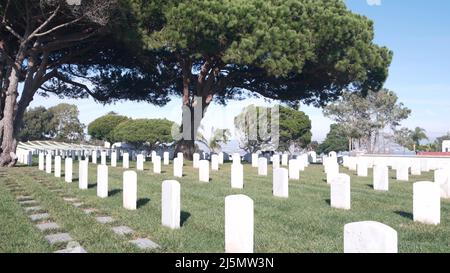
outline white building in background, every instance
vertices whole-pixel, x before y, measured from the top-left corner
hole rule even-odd
[[[450,152],[450,140],[444,140],[442,143],[442,152]]]

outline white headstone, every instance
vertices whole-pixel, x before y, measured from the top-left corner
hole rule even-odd
[[[162,211],[161,217],[162,225],[168,227],[172,229],[176,229],[180,228],[180,210],[181,206],[180,197],[180,182],[173,180],[165,180],[162,184],[162,196],[161,213]]]
[[[427,224],[431,224],[436,225],[440,223],[440,186],[436,183],[430,182],[424,181],[426,182],[417,182],[413,184],[413,215],[414,221],[421,222]]]
[[[193,156],[193,168],[199,168],[200,154],[196,153],[194,153]]]
[[[88,169],[89,159],[84,159],[86,160],[80,160],[79,163],[79,189],[88,189]]]
[[[161,173],[161,157],[159,156],[155,156],[154,158],[153,167],[153,172],[155,173],[159,173],[157,174]]]
[[[233,188],[237,188],[242,189],[244,181],[243,180],[243,165],[240,163],[234,163],[236,164],[231,164],[231,187]]]
[[[45,167],[44,166],[44,153],[40,152],[39,155],[39,164],[38,166],[39,170],[44,171]]]
[[[26,163],[28,166],[32,166],[32,151],[28,151],[27,154]]]
[[[50,173],[49,174],[52,172],[52,156],[49,152],[46,156],[46,173]]]
[[[288,198],[289,188],[289,177],[290,173],[287,169],[283,168],[278,168],[273,170],[273,195],[277,197]],[[291,162],[289,162],[289,167],[291,166]]]
[[[55,177],[61,177],[61,156],[56,156],[55,159],[55,168],[54,173],[55,171]]]
[[[182,152],[178,152],[177,155],[177,157],[181,159],[181,164],[184,164],[184,154]]]
[[[199,163],[199,181],[202,182],[209,182],[209,161],[207,160],[200,160]]]
[[[232,160],[233,164],[237,163],[241,163],[241,157],[239,153],[234,153],[232,156]]]
[[[421,171],[423,172],[427,172],[429,171],[428,160],[427,158],[421,158],[420,161],[421,167]]]
[[[165,165],[169,165],[169,159],[170,161],[169,154],[170,156],[169,152],[164,152],[163,155],[163,162],[164,160],[163,164]]]
[[[65,182],[70,183],[72,182],[73,163],[73,162],[72,158],[66,158],[65,161],[65,167],[64,171],[65,177]]]
[[[367,177],[368,175],[367,167],[367,163],[366,161],[359,158],[358,162],[356,163],[357,165],[357,176],[363,177]]]
[[[136,162],[136,166],[137,170],[143,171],[144,169],[144,156],[142,154],[138,154],[137,157]],[[153,158],[152,156],[152,160],[153,162]]]
[[[251,158],[252,163],[252,167],[258,167],[258,161],[259,155],[256,153],[252,153]]]
[[[219,155],[219,164],[222,165],[224,164],[224,153],[223,152],[219,152],[218,157]]]
[[[413,175],[417,176],[421,175],[421,166],[420,159],[416,158],[412,158],[414,159],[411,159],[411,175]]]
[[[128,169],[129,167],[129,153],[123,153],[123,168]]]
[[[350,180],[350,176],[346,174],[338,174],[331,179],[330,194],[330,201],[331,207],[348,210],[351,208],[351,195]]]
[[[446,182],[448,178],[447,175],[447,171],[448,170],[440,168],[442,169],[436,169],[434,172],[434,182],[440,184],[442,184]]]
[[[373,221],[364,221],[362,222],[357,222],[346,224],[344,227],[344,253],[398,253],[398,238],[396,230],[384,224]]]
[[[101,163],[102,165],[106,165],[107,163],[107,155],[106,151],[101,151]]]
[[[93,150],[95,151],[92,151],[92,162],[93,164],[97,164],[97,151]]]
[[[137,201],[137,173],[134,171],[125,171],[123,174],[123,206],[125,209],[134,210],[136,209]]]
[[[280,167],[280,155],[278,154],[274,154],[272,157],[272,161],[273,169],[281,168]]]
[[[288,161],[289,157],[288,159],[288,154],[282,154],[281,163],[282,166],[288,166]]]
[[[290,179],[295,180],[299,180],[300,178],[300,176],[299,163],[297,159],[291,159],[288,164],[289,166],[288,165],[289,172],[288,170],[289,178]],[[274,175],[275,173],[275,168],[274,170]]]
[[[215,171],[219,170],[219,156],[215,154],[214,153],[211,157],[211,170],[215,170]]]
[[[445,181],[442,182],[444,183],[440,183],[441,194],[441,198],[448,199],[450,198],[450,168],[445,168],[447,169],[444,169],[446,173],[446,177]]]
[[[304,156],[297,156],[298,165],[299,169],[299,171],[304,171],[306,166],[308,163]]]
[[[355,157],[349,157],[348,167],[350,171],[357,171],[357,161]]]
[[[151,151],[151,161],[153,164],[154,160],[154,159],[157,155],[156,151]]]
[[[173,161],[173,166],[174,176],[177,177],[182,177],[183,171],[183,166],[182,159],[178,157],[175,157]]]
[[[225,253],[253,253],[254,237],[254,209],[253,200],[249,197],[245,195],[230,195],[225,198]]]
[[[261,175],[266,176],[267,174],[267,159],[263,157],[262,157],[258,159],[258,175]]]
[[[101,198],[105,198],[108,197],[108,166],[106,165],[98,165],[97,168],[97,196]]]
[[[315,151],[310,151],[312,152],[308,152],[308,159],[310,163],[316,163],[317,161],[317,155]]]
[[[331,183],[335,177],[339,174],[339,165],[337,162],[333,161],[332,161],[328,163],[328,166],[326,176],[327,184],[331,184]]]
[[[399,181],[408,181],[409,179],[409,167],[407,164],[403,163],[397,165],[396,174],[396,179]]]
[[[378,165],[374,165],[373,172],[373,186],[374,190],[384,191],[388,191],[389,189],[389,171],[387,166],[386,165],[376,164]]]
[[[116,167],[117,165],[117,152],[115,151],[114,150],[111,154],[111,165],[112,167]]]

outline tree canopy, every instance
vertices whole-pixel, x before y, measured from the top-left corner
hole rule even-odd
[[[131,95],[161,97],[160,104],[166,103],[169,95],[181,95],[185,109],[182,123],[191,122],[180,144],[180,150],[190,157],[194,149],[194,141],[200,123],[189,117],[196,111],[201,111],[201,119],[211,101],[224,104],[231,99],[241,99],[251,95],[259,95],[280,101],[293,106],[302,102],[323,105],[338,98],[344,88],[365,94],[369,90],[379,90],[387,77],[392,54],[388,49],[374,44],[373,22],[365,17],[352,13],[341,0],[300,0],[278,1],[274,0],[224,1],[219,0],[161,1],[131,0],[130,6],[143,49],[144,63],[148,60],[157,60],[157,69],[142,69],[147,73],[138,82],[145,81],[150,92],[142,92],[135,88],[130,88]],[[110,73],[111,83],[116,81],[118,73]]]
[[[317,153],[322,154],[322,153],[327,154],[332,151],[338,152],[340,151],[344,151],[348,150],[348,140],[347,135],[343,126],[339,124],[331,124],[330,126],[330,130],[326,137],[326,138],[317,148]]]
[[[52,107],[47,110],[52,113],[53,117],[49,125],[51,129],[50,132],[51,138],[60,141],[64,141],[71,142],[80,141],[84,140],[84,131],[85,125],[80,122],[78,117],[79,115],[79,111],[76,105],[73,105],[65,103],[62,103]]]
[[[46,108],[42,106],[30,109],[25,112],[18,139],[22,141],[40,140],[49,139],[68,142],[80,141],[84,140],[84,131],[85,125],[80,122],[78,118],[79,112],[77,106],[64,103],[46,109]]]
[[[49,138],[50,132],[52,130],[50,126],[53,117],[53,113],[42,106],[31,108],[25,112],[23,120],[20,131],[17,138],[21,141],[44,140]]]
[[[311,141],[311,122],[308,116],[303,112],[288,107],[278,106],[278,114],[275,109],[267,107],[257,107],[250,105],[242,110],[240,114],[236,116],[234,122],[239,138],[241,148],[252,153],[261,150],[270,150],[274,149],[284,151],[294,149],[305,148]],[[274,127],[273,122],[278,122]]]
[[[94,139],[98,140],[102,140],[110,142],[114,142],[114,137],[113,130],[121,123],[129,119],[127,117],[123,116],[112,113],[108,114],[100,117],[91,122],[88,126],[88,134]]]
[[[138,148],[142,148],[146,146],[152,149],[156,144],[161,143],[165,143],[172,142],[173,138],[171,133],[172,127],[174,123],[166,119],[129,119],[116,126],[113,132],[115,142],[126,142],[132,144]]]
[[[165,1],[139,0],[82,0],[80,5],[69,5],[66,0],[14,1],[0,2],[0,10],[3,17],[0,34],[2,46],[0,62],[3,66],[2,91],[0,98],[2,143],[0,165],[9,164],[11,152],[15,150],[15,138],[23,113],[37,91],[76,98],[90,96],[105,103],[122,99],[146,101],[158,105],[165,105],[173,95],[183,96],[183,126],[191,129],[180,142],[180,147],[190,159],[200,122],[190,118],[198,108],[202,118],[209,104],[213,101],[224,104],[231,99],[241,99],[251,95],[261,95],[294,106],[302,102],[323,105],[338,98],[343,88],[362,93],[380,89],[387,76],[392,54],[388,49],[374,44],[373,23],[368,18],[351,12],[342,0],[269,0],[229,1],[213,0]],[[24,83],[21,97],[17,93],[19,81]],[[193,126],[184,126],[186,120]]]
[[[369,91],[366,97],[358,93],[347,91],[343,93],[342,98],[335,102],[324,107],[324,115],[330,118],[342,126],[349,140],[356,139],[363,142],[366,148],[369,152],[373,152],[373,149],[379,139],[381,131],[386,128],[393,130],[401,124],[399,123],[410,115],[411,110],[404,106],[404,104],[398,101],[397,95],[392,91],[386,89],[382,89],[378,91]]]

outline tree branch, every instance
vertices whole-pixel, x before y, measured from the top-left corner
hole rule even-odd
[[[59,73],[56,73],[56,78],[68,84],[70,84],[78,87],[82,89],[91,96],[95,99],[99,101],[102,101],[102,99],[98,96],[93,93],[87,86],[81,83],[73,81],[63,75]]]
[[[48,25],[52,19],[56,16],[59,11],[61,7],[61,5],[58,5],[58,6],[52,14],[38,27],[28,36],[28,40],[31,39],[38,34],[39,30],[40,31]]]
[[[51,29],[47,31],[39,33],[34,34],[35,38],[36,37],[44,36],[61,28],[65,27],[69,25],[77,22],[81,20],[84,17],[80,17],[78,18],[73,20],[69,22],[62,24]]]

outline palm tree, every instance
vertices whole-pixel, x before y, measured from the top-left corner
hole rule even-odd
[[[422,128],[418,127],[416,127],[412,132],[412,133],[411,137],[414,142],[414,151],[416,151],[416,147],[420,145],[420,141],[425,139],[428,140],[428,138],[426,134],[426,130]]]

